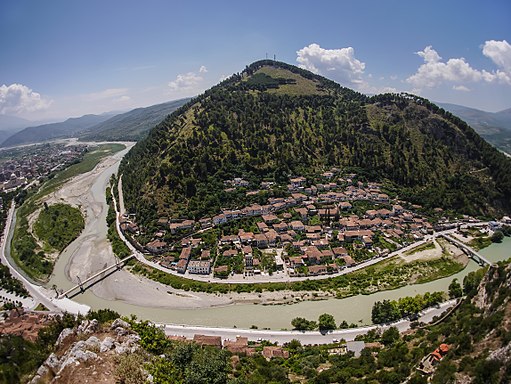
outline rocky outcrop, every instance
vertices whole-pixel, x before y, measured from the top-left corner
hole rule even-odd
[[[92,336],[85,341],[81,340],[74,343],[72,346],[64,355],[59,358],[55,353],[52,353],[38,370],[36,376],[32,379],[31,383],[37,383],[44,382],[49,378],[57,379],[66,367],[71,366],[77,366],[90,360],[94,360],[98,358],[97,352],[99,352],[101,343],[96,336]]]
[[[66,379],[62,379],[63,376],[72,377],[75,371],[84,366],[92,365],[112,359],[117,355],[134,353],[138,350],[140,337],[135,333],[131,332],[129,323],[117,318],[108,330],[102,330],[97,320],[85,320],[75,329],[65,328],[59,336],[56,343],[56,351],[50,355],[38,370],[30,383],[34,384],[70,382]]]
[[[99,323],[97,319],[94,319],[90,320],[85,320],[78,326],[77,331],[78,334],[90,334],[98,331],[99,327]]]
[[[487,360],[495,360],[499,361],[503,363],[511,360],[511,343],[506,346],[498,349],[491,352],[488,356]]]

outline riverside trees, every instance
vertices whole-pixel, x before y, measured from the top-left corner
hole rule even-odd
[[[444,292],[435,292],[433,293],[427,293],[423,295],[417,295],[414,297],[404,297],[397,300],[383,300],[382,302],[378,301],[373,305],[371,318],[372,318],[373,323],[378,324],[395,321],[410,315],[416,314],[423,309],[440,303],[444,298]]]

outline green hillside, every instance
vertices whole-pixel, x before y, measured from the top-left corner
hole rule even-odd
[[[76,118],[70,118],[62,122],[46,124],[37,126],[28,127],[14,134],[1,143],[1,147],[7,147],[25,144],[36,143],[52,140],[74,137],[77,137],[81,132],[86,131],[98,124],[110,118],[113,114],[109,113],[108,114],[96,115],[89,114]]]
[[[488,112],[453,104],[441,103],[441,107],[459,117],[465,121],[478,132],[477,133],[490,143],[499,149],[511,155],[511,109],[507,109],[499,112]]]
[[[474,215],[493,215],[511,211],[511,162],[485,141],[463,121],[424,99],[409,95],[387,94],[367,97],[305,70],[283,63],[266,60],[254,63],[186,104],[153,129],[147,138],[137,144],[123,160],[120,170],[128,209],[137,213],[141,224],[161,216],[198,218],[218,212],[219,208],[235,204],[224,192],[223,181],[242,176],[254,185],[264,179],[284,182],[292,175],[309,175],[316,171],[330,167],[355,168],[370,179],[385,181],[404,198],[428,207],[443,207]]]
[[[107,120],[95,126],[91,129],[80,136],[80,140],[89,141],[137,141],[147,136],[149,130],[159,123],[167,116],[190,100],[188,99],[181,99],[173,101],[143,108],[139,108],[114,116]]]

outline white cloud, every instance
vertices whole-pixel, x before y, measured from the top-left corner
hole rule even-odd
[[[440,61],[442,59],[434,49],[432,49],[432,46],[428,46],[422,51],[416,52],[416,54],[422,57],[426,63],[436,63]]]
[[[511,46],[506,40],[500,41],[490,40],[485,42],[482,52],[485,56],[491,59],[500,69],[495,72],[495,76],[501,81],[511,84]]]
[[[128,88],[110,88],[99,92],[90,93],[83,96],[88,101],[93,101],[109,99],[119,99],[124,96],[125,96],[128,91]]]
[[[470,89],[467,87],[463,85],[455,85],[451,88],[454,90],[465,92],[470,92]]]
[[[453,83],[453,89],[465,91],[468,91],[467,83],[486,82],[497,82],[511,84],[511,46],[505,40],[501,41],[486,41],[483,47],[483,54],[492,60],[499,68],[497,71],[478,70],[470,66],[464,58],[452,58],[446,61],[442,61],[442,57],[429,45],[423,50],[415,53],[424,59],[424,63],[418,69],[416,73],[407,78],[407,82],[411,84],[419,91],[424,88],[433,88],[445,83]]]
[[[124,95],[120,97],[117,100],[117,101],[122,102],[127,102],[132,100],[130,96]]]
[[[325,49],[314,43],[297,51],[297,61],[300,67],[311,71],[318,74],[324,75],[337,81],[342,85],[359,87],[364,84],[363,76],[366,64],[355,58],[355,52],[353,48],[349,47],[337,49]]]
[[[48,108],[53,101],[42,97],[39,93],[35,92],[27,86],[15,83],[8,86],[4,84],[5,85],[0,86],[0,114],[18,114],[26,112],[31,112],[44,110]]]
[[[185,74],[178,74],[175,80],[168,83],[168,86],[174,91],[186,91],[191,90],[195,88],[203,81],[202,77],[193,72],[189,72]]]
[[[442,58],[438,54],[430,45],[421,51],[415,53],[422,57],[425,63],[420,66],[415,74],[409,77],[406,81],[418,88],[431,88],[439,85],[445,82],[461,83],[470,82],[476,82],[484,79],[486,75],[492,75],[485,71],[479,71],[473,68],[466,62],[464,58],[454,58],[450,59],[446,62],[441,62]]]
[[[206,73],[208,72],[207,68],[203,65],[199,68],[199,73]]]

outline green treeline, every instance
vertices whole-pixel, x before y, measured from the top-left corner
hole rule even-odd
[[[372,309],[371,319],[374,324],[380,324],[395,321],[418,313],[424,309],[441,303],[445,298],[445,294],[442,292],[438,292],[430,293],[428,292],[423,295],[418,294],[414,297],[404,297],[397,300],[384,300],[375,302]]]
[[[155,269],[136,263],[132,271],[177,289],[190,291],[216,293],[276,291],[283,290],[304,291],[335,291],[338,298],[342,298],[360,294],[370,294],[377,291],[394,289],[415,282],[422,283],[451,275],[462,270],[465,266],[447,258],[442,258],[434,260],[414,262],[405,264],[387,264],[371,266],[348,274],[325,279],[299,281],[287,283],[230,284],[212,283],[191,280]],[[417,275],[421,275],[421,279],[415,280]]]
[[[111,244],[114,254],[121,259],[125,258],[131,254],[130,250],[127,245],[123,242],[118,233],[116,229],[116,214],[113,201],[112,194],[112,187],[107,187],[105,195],[108,206],[109,206],[106,220],[108,228],[107,237]],[[115,185],[115,179],[112,179],[111,185]]]
[[[28,198],[16,212],[17,219],[11,243],[11,256],[29,276],[37,278],[43,278],[50,275],[52,271],[53,264],[46,256],[43,250],[40,249],[29,227],[27,217],[37,209],[37,206]]]
[[[8,292],[24,297],[28,297],[29,295],[28,291],[24,287],[22,283],[17,279],[13,277],[10,272],[8,267],[0,263],[0,288],[4,289]]]
[[[220,208],[236,204],[224,190],[223,181],[243,176],[255,189],[263,178],[285,184],[289,175],[309,175],[318,170],[330,167],[357,167],[373,180],[385,180],[394,185],[400,196],[429,208],[442,207],[473,215],[489,215],[511,209],[511,187],[510,160],[478,136],[473,129],[456,117],[424,99],[408,95],[385,94],[369,98],[311,73],[283,63],[262,61],[252,64],[243,73],[235,75],[197,97],[168,117],[126,155],[121,164],[125,201],[130,212],[136,212],[139,224],[148,225],[161,216],[198,218],[218,213]],[[296,94],[275,91],[275,87],[293,87],[297,74],[321,91]],[[279,69],[279,79],[261,72],[261,68],[270,65]],[[293,81],[282,78],[287,72]]]

